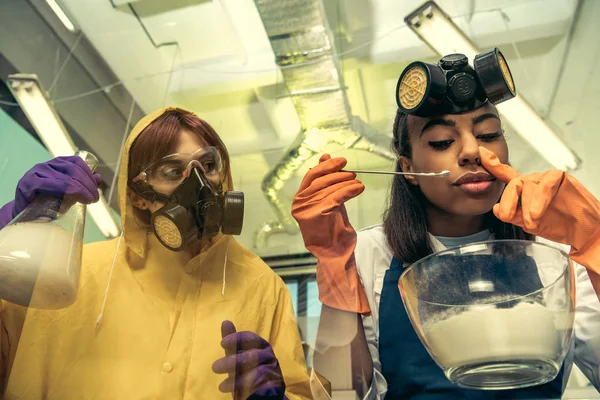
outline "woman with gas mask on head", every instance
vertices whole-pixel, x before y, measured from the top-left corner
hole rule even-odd
[[[446,56],[436,65],[414,62],[400,76],[397,89],[398,108],[393,128],[393,148],[397,155],[396,172],[426,173],[420,176],[394,176],[388,206],[381,225],[366,228],[356,234],[347,218],[344,202],[363,193],[364,187],[353,172],[344,172],[345,159],[322,156],[319,164],[307,173],[294,199],[292,212],[300,226],[306,246],[318,259],[317,276],[320,300],[323,304],[316,347],[324,350],[313,357],[314,369],[326,378],[330,372],[327,349],[347,347],[358,365],[352,365],[354,387],[361,396],[370,399],[425,399],[561,398],[574,360],[596,388],[600,390],[600,202],[570,175],[560,170],[521,176],[508,163],[508,148],[495,104],[515,96],[514,84],[503,55],[495,49],[478,55],[471,68],[465,56],[457,54]],[[452,384],[426,350],[410,322],[398,289],[399,279],[405,267],[435,252],[448,248],[492,239],[548,240],[552,246],[563,246],[575,262],[576,286],[575,340],[555,380],[541,385],[497,391],[464,389]],[[338,344],[330,332],[344,325],[356,335]],[[446,176],[426,176],[448,170]],[[436,290],[444,290],[442,282]]]
[[[2,303],[1,324],[2,371],[4,398],[42,399],[188,399],[247,399],[304,399],[310,396],[304,356],[289,292],[280,278],[256,256],[238,244],[230,235],[240,233],[243,215],[243,194],[233,191],[229,159],[225,146],[211,126],[189,111],[177,108],[167,108],[153,112],[138,123],[126,141],[120,168],[118,186],[123,232],[119,239],[84,246],[79,294],[74,304],[61,310],[29,309],[6,302]],[[87,204],[98,199],[97,183],[99,179],[76,157],[61,157],[33,167],[19,182],[16,199],[0,210],[0,221],[3,227],[39,194],[70,195]]]

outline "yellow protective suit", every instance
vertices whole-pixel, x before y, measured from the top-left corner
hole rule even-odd
[[[123,230],[123,238],[84,245],[80,287],[77,302],[63,310],[30,310],[4,301],[1,312],[1,374],[6,399],[106,400],[177,399],[231,399],[231,394],[220,393],[218,386],[227,376],[212,373],[212,363],[225,355],[221,345],[221,321],[230,319],[239,330],[253,331],[270,342],[279,361],[286,383],[286,395],[291,399],[310,398],[310,388],[300,339],[289,292],[281,279],[258,257],[238,244],[231,236],[218,235],[209,247],[191,259],[187,252],[172,252],[163,247],[152,233],[135,221],[126,191],[129,149],[134,140],[147,125],[167,109],[163,109],[150,114],[138,123],[127,140],[123,155],[118,184]]]

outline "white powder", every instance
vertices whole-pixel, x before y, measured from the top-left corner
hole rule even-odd
[[[0,231],[0,298],[16,304],[38,308],[48,308],[52,309],[66,307],[75,300],[79,283],[79,276],[81,261],[81,243],[75,240],[72,234],[62,227],[47,223],[28,222],[8,226]]]
[[[554,323],[554,314],[542,305],[522,302],[510,309],[502,309],[491,306],[481,306],[432,324],[429,328],[424,327],[424,333],[433,353],[437,356],[440,363],[446,367],[456,367],[493,361],[504,361],[520,359],[539,360],[555,359],[561,350],[561,340]]]

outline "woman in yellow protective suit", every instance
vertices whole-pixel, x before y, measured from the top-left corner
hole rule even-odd
[[[227,150],[212,128],[192,113],[178,108],[166,108],[151,113],[136,125],[126,142],[121,163],[118,186],[123,232],[121,238],[84,245],[80,287],[77,301],[68,308],[57,310],[29,309],[3,301],[1,315],[1,374],[5,399],[227,399],[233,395],[235,399],[302,399],[310,396],[304,357],[290,296],[282,280],[256,256],[219,230],[219,218],[210,213],[223,212],[223,224],[231,231],[241,227],[239,200],[234,197],[222,210],[209,208],[202,216],[204,228],[187,226],[177,213],[189,207],[189,190],[208,190],[207,205],[214,194],[226,198],[232,182]],[[53,160],[35,167],[19,182],[16,199],[1,210],[13,215],[37,194],[51,192],[47,183],[86,198],[84,187],[89,187],[95,178],[85,166],[68,157]],[[86,197],[98,199],[97,192]]]

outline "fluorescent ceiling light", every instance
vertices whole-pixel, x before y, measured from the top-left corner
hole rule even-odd
[[[54,108],[45,95],[37,76],[33,74],[16,74],[8,76],[8,86],[40,138],[53,157],[74,155],[77,150]],[[88,206],[89,213],[105,237],[113,237],[118,236],[120,231],[105,199],[101,196],[99,202]]]
[[[77,150],[61,121],[60,117],[55,112],[54,107],[50,104],[42,90],[37,75],[33,74],[15,74],[8,77],[8,85],[13,95],[19,104],[48,150],[55,156],[64,156],[73,155]]]
[[[55,0],[46,0],[46,2],[59,19],[63,24],[69,31],[74,32],[77,30],[74,24],[63,10]]]
[[[565,170],[577,168],[579,161],[577,157],[556,134],[525,99],[517,95],[514,99],[502,103],[497,106],[498,110],[514,129],[520,135],[552,165],[558,169]],[[463,53],[471,60],[481,52],[440,7],[433,1],[428,1],[405,17],[405,23],[412,30],[428,45],[441,56],[453,53]]]

